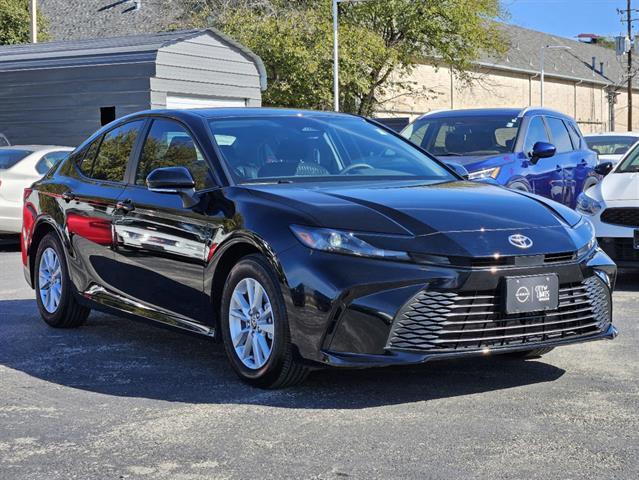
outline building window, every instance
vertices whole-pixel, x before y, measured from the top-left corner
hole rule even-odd
[[[115,106],[110,106],[106,107],[100,107],[101,126],[107,125],[116,119],[116,110]]]

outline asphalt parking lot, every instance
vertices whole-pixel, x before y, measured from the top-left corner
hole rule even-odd
[[[283,391],[258,391],[239,382],[227,364],[220,347],[208,341],[101,314],[92,314],[86,326],[77,330],[53,330],[38,318],[33,293],[24,283],[17,249],[5,246],[0,252],[0,477],[4,479],[90,479],[149,478],[169,479],[284,478],[340,479],[344,478],[497,479],[635,479],[639,477],[639,332],[637,325],[639,275],[624,274],[615,297],[615,321],[622,333],[614,342],[598,342],[566,347],[537,360],[518,361],[489,358],[433,363],[417,367],[361,371],[326,370],[314,373],[304,385]]]

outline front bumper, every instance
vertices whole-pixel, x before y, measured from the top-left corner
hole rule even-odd
[[[361,368],[375,366],[388,366],[404,364],[418,364],[434,360],[440,360],[508,353],[528,350],[541,347],[554,347],[599,340],[614,340],[618,334],[617,330],[611,323],[605,330],[593,335],[570,339],[546,341],[542,343],[533,343],[517,346],[487,348],[464,352],[453,352],[432,354],[398,350],[391,350],[386,354],[380,355],[358,354],[324,351],[325,363],[333,366],[338,366]]]
[[[616,266],[606,254],[598,249],[582,260],[554,264],[504,267],[461,268],[367,259],[312,251],[300,246],[292,248],[279,254],[292,339],[302,358],[310,362],[339,366],[361,367],[424,362],[428,360],[525,350],[603,339],[613,339],[617,333],[612,323],[611,293],[616,279]],[[449,341],[444,348],[434,347],[437,342],[420,342],[433,331],[437,334],[440,324],[431,323],[430,311],[415,327],[414,343],[397,342],[395,336],[407,306],[423,293],[440,292],[455,297],[500,291],[504,276],[537,275],[552,272],[559,276],[560,286],[572,286],[575,298],[565,297],[572,317],[565,316],[559,312],[547,312],[559,316],[552,319],[553,327],[540,326],[542,313],[523,318],[480,316],[471,320],[483,319],[488,333],[481,333],[488,341],[479,341],[473,346],[476,334],[470,335],[471,341],[461,338],[464,348],[457,348]],[[577,290],[587,281],[597,285],[597,295],[605,298],[605,312],[593,313],[594,305],[578,304],[588,292]],[[503,341],[502,329],[522,341]],[[440,317],[446,319],[448,311],[439,311]],[[594,318],[580,318],[589,315]]]

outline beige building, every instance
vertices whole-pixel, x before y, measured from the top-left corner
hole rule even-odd
[[[384,103],[376,114],[381,117],[414,117],[435,109],[447,109],[539,106],[541,101],[540,52],[544,46],[562,46],[570,49],[545,48],[544,106],[561,111],[574,117],[584,132],[596,132],[612,130],[627,131],[626,57],[617,57],[615,51],[598,45],[581,42],[505,24],[502,29],[509,40],[509,50],[504,58],[483,57],[477,61],[472,83],[468,84],[457,79],[448,68],[424,64],[417,66],[409,77],[401,80],[413,82],[416,88],[426,90],[423,94],[397,96]],[[639,84],[636,78],[633,96],[633,128],[639,131]]]

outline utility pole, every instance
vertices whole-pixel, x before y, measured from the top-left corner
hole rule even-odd
[[[627,68],[628,82],[627,86],[628,106],[628,119],[627,121],[628,125],[627,130],[632,132],[632,125],[633,127],[632,118],[632,48],[630,48],[628,52],[627,63]],[[627,7],[626,11],[627,17],[627,34],[629,39],[632,40],[632,23],[631,16],[632,12],[631,5],[631,0],[627,0]]]
[[[37,0],[30,0],[30,25],[31,25],[30,29],[31,43],[37,43]]]
[[[628,102],[627,127],[628,131],[632,131],[633,125],[633,115],[632,108],[633,110],[632,89],[633,74],[632,53],[633,44],[632,29],[632,23],[638,20],[637,18],[632,18],[633,13],[639,12],[639,9],[632,9],[631,0],[627,0],[627,6],[626,10],[620,9],[617,10],[618,14],[624,16],[622,23],[627,23],[627,44],[631,46],[626,48],[627,52],[627,92]]]

